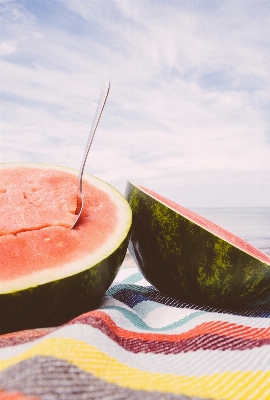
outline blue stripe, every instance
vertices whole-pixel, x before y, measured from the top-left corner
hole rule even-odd
[[[180,320],[168,325],[161,328],[153,328],[146,324],[143,320],[143,319],[133,312],[118,306],[105,306],[101,308],[104,309],[111,309],[119,311],[122,315],[126,317],[131,323],[138,328],[148,331],[152,331],[161,332],[169,329],[173,329],[183,325],[189,321],[192,320],[205,313],[204,311],[200,311],[193,313],[190,315]]]
[[[143,276],[141,273],[136,273],[134,274],[133,274],[127,278],[122,281],[123,284],[134,284],[134,283],[139,281],[145,278]]]
[[[110,288],[106,293],[108,295],[122,302],[132,308],[136,305],[144,301],[151,300],[158,303],[178,308],[188,308],[202,311],[224,313],[249,317],[270,318],[270,293],[266,293],[265,299],[255,301],[248,305],[236,306],[230,309],[222,309],[208,306],[198,305],[191,303],[186,303],[178,299],[173,298],[163,294],[151,286],[147,286],[145,287],[134,284],[117,284]]]

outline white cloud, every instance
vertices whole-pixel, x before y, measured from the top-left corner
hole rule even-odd
[[[11,41],[6,40],[8,41],[3,41],[0,45],[0,56],[3,55],[8,55],[14,53],[16,49],[16,44],[15,42],[10,40]]]
[[[0,47],[2,51],[1,71],[2,75],[2,112],[1,161],[27,161],[57,163],[79,168],[103,81],[111,79],[111,91],[85,168],[123,190],[127,179],[132,179],[181,202],[183,193],[185,205],[208,205],[269,205],[270,162],[269,117],[266,111],[269,106],[269,43],[264,39],[270,35],[267,8],[260,12],[258,6],[242,2],[217,2],[215,7],[207,9],[199,2],[191,2],[109,1],[62,0],[53,4],[61,4],[62,10],[53,10],[46,20],[31,9],[31,1],[24,7],[16,2],[1,2],[3,15],[2,24],[5,36]]]

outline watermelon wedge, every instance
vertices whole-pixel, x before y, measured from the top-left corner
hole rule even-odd
[[[4,333],[17,330],[59,325],[78,315],[95,307],[97,303],[113,281],[126,253],[131,222],[131,210],[125,198],[113,187],[93,176],[85,174],[83,186],[85,201],[83,212],[78,224],[74,229],[70,229],[76,217],[75,213],[77,201],[77,186],[78,172],[64,167],[38,164],[14,164],[0,165],[0,332]]]
[[[184,301],[202,305],[207,305],[219,307],[228,307],[243,303],[248,304],[257,299],[265,299],[263,301],[270,301],[270,257],[243,240],[217,225],[144,187],[128,182],[125,195],[132,209],[133,217],[129,246],[129,251],[147,280],[161,292]]]

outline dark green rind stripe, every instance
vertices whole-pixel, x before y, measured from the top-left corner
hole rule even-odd
[[[44,400],[94,400],[98,399],[107,400],[117,400],[121,399],[136,400],[202,400],[202,398],[171,394],[171,393],[150,392],[141,390],[132,390],[124,387],[125,383],[123,381],[123,387],[109,383],[90,374],[71,364],[64,360],[58,359],[51,357],[43,357],[37,356],[22,362],[5,370],[0,376],[0,384],[2,389],[11,392],[20,392],[29,396],[38,396]]]
[[[97,307],[100,300],[113,281],[125,257],[128,241],[128,234],[126,238],[122,243],[113,253],[99,263],[78,274],[31,288],[13,293],[0,295],[0,334],[12,332],[27,329],[58,326],[83,313],[91,310]]]
[[[255,299],[270,300],[270,266],[266,264],[237,248],[174,211],[142,191],[137,187],[128,182],[125,195],[133,211],[133,220],[129,246],[129,250],[139,266],[146,279],[161,292],[184,301],[202,305],[208,305],[222,308],[237,304],[247,304]]]

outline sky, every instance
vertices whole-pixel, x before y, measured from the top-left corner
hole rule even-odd
[[[79,169],[103,83],[109,79],[111,88],[84,170],[106,181],[124,193],[127,180],[140,184],[186,207],[270,207],[270,1],[264,0],[88,0],[0,0],[1,110],[0,162],[35,162],[61,165]]]

